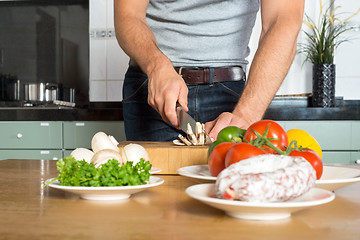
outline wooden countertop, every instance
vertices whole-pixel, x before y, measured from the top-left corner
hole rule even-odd
[[[285,220],[271,221],[262,221],[242,220],[229,217],[223,212],[202,203],[187,196],[184,191],[188,186],[205,182],[175,175],[158,175],[165,180],[164,184],[133,195],[130,199],[123,201],[94,201],[80,199],[75,195],[59,190],[43,187],[44,180],[57,176],[55,161],[47,160],[2,160],[0,164],[0,239],[97,239],[154,239],[158,240],[165,239],[272,239],[328,239],[360,239],[360,183],[337,190],[335,200],[327,204],[308,209],[295,213],[292,217]]]

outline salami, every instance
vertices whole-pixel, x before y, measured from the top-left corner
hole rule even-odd
[[[316,172],[309,162],[302,157],[295,157],[271,154],[260,155],[232,164],[218,175],[215,187],[216,193],[219,198],[235,200],[258,202],[277,202],[290,200],[300,196],[308,191],[314,186],[316,179]]]

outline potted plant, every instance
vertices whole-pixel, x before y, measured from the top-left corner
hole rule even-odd
[[[343,33],[354,28],[346,23],[350,20],[350,19],[360,12],[360,9],[343,20],[341,20],[337,17],[336,12],[339,8],[339,6],[335,6],[335,0],[330,2],[329,6],[325,10],[321,0],[319,0],[320,6],[320,13],[317,24],[305,13],[305,18],[304,23],[309,27],[310,31],[304,31],[308,41],[304,43],[299,44],[299,48],[298,52],[306,55],[305,61],[310,61],[313,65],[313,72],[312,107],[335,107],[335,68],[334,59],[335,51],[341,43],[350,40],[342,37]]]

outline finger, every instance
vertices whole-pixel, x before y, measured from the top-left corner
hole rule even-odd
[[[165,122],[169,122],[169,120],[166,115],[164,111],[164,106],[163,108],[164,103],[163,101],[159,101],[157,102],[148,96],[148,104],[156,111],[157,111],[163,120]]]
[[[212,129],[215,124],[216,120],[214,120],[212,121],[206,122],[205,125],[205,131],[208,133],[210,133]]]
[[[181,87],[179,94],[178,102],[181,106],[186,112],[189,110],[187,105],[188,103],[188,89],[185,83],[183,87]]]
[[[178,116],[177,115],[176,108],[177,98],[175,98],[172,96],[168,96],[166,100],[165,99],[164,107],[163,111],[165,116],[168,120],[175,128],[179,128]]]
[[[212,127],[212,128],[208,134],[210,138],[216,139],[219,132],[224,128],[228,126],[229,126],[230,123],[232,118],[232,114],[230,113],[223,113],[215,120],[215,124]]]

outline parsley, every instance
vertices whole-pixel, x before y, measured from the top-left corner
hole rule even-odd
[[[120,166],[119,162],[115,159],[111,159],[106,163],[101,165],[101,167],[96,168],[93,163],[88,163],[84,160],[78,161],[74,158],[70,156],[63,159],[58,160],[56,164],[59,172],[58,177],[52,181],[59,180],[61,186],[87,186],[91,187],[110,186],[126,186],[147,184],[146,183],[149,179],[151,174],[149,172],[152,166],[149,161],[145,161],[142,157],[140,160],[134,167],[133,162],[129,161]]]

